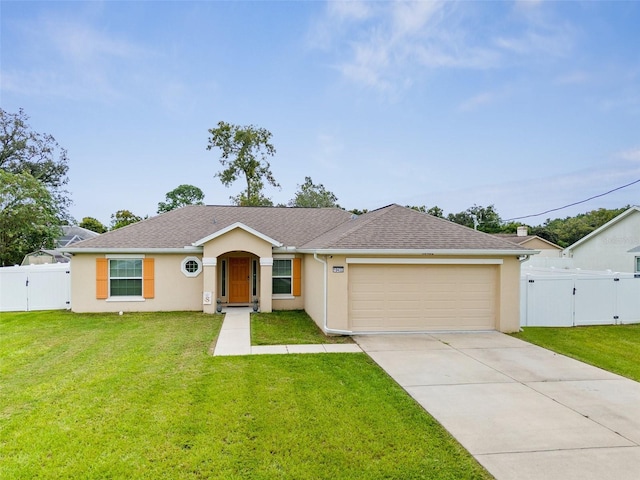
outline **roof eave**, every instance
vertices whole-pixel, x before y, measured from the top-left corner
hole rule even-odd
[[[308,248],[304,248],[295,250],[300,253],[330,255],[389,255],[394,256],[417,255],[452,255],[459,256],[463,255],[468,256],[517,256],[532,255],[539,254],[541,250],[536,250],[524,249],[520,250],[482,249],[360,249]]]
[[[186,246],[184,247],[163,247],[159,248],[123,247],[111,248],[89,247],[82,248],[78,247],[69,247],[57,249],[62,252],[74,254],[83,253],[103,253],[107,254],[112,253],[120,254],[139,253],[155,253],[159,254],[174,253],[203,253],[203,247]]]

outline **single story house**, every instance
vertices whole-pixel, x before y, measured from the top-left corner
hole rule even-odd
[[[519,308],[520,262],[538,252],[481,232],[398,205],[394,204],[358,216],[337,208],[305,208],[214,206],[187,206],[101,235],[63,249],[71,255],[72,310],[79,312],[155,311],[188,310],[215,313],[218,305],[258,305],[261,311],[304,309],[325,332],[338,334],[448,330],[498,330],[509,333],[519,329]]]
[[[608,270],[624,273],[640,273],[640,206],[633,206],[578,241],[568,247],[564,251],[564,255],[573,259],[573,267],[586,270]]]
[[[508,240],[525,248],[539,251],[540,252],[522,263],[523,267],[537,268],[536,267],[548,268],[552,267],[557,268],[569,268],[572,260],[562,257],[563,248],[556,244],[536,235],[529,235],[527,226],[518,226],[517,233],[511,234],[494,234],[496,237]]]
[[[527,226],[518,226],[516,234],[493,234],[497,237],[505,239],[529,249],[534,249],[540,251],[536,258],[541,257],[562,258],[563,248],[556,244],[536,235],[529,235]]]

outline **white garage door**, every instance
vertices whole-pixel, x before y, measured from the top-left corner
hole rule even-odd
[[[493,265],[357,265],[349,265],[350,324],[353,331],[481,330],[495,329],[497,304],[497,267]]]

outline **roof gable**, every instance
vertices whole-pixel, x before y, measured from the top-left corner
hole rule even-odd
[[[583,244],[588,242],[599,235],[604,231],[610,228],[620,222],[624,220],[634,214],[640,215],[640,206],[633,206],[592,232],[568,247],[564,250],[570,251]]]
[[[560,246],[543,238],[536,235],[519,236],[516,234],[493,234],[494,236],[508,240],[519,245],[524,246],[531,242],[538,241],[542,242],[546,244],[553,249],[560,250],[564,250]]]
[[[203,238],[198,240],[191,245],[196,246],[203,246],[204,244],[229,232],[236,229],[240,229],[263,240],[268,243],[269,243],[274,247],[279,247],[284,246],[279,242],[269,237],[239,222],[237,222],[213,233]]]

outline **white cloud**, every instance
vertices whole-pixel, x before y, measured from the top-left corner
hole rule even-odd
[[[463,102],[459,107],[459,111],[470,111],[475,110],[478,108],[495,102],[499,95],[494,92],[483,92]]]
[[[640,163],[640,147],[632,148],[618,153],[617,156],[623,160],[636,163]]]
[[[363,20],[367,18],[371,15],[372,11],[371,3],[361,0],[350,0],[348,1],[332,1],[328,2],[328,12],[331,17],[335,19],[346,20]]]
[[[494,41],[496,46],[503,50],[513,53],[521,57],[526,57],[536,55],[542,55],[556,57],[566,56],[572,50],[572,36],[569,30],[564,28],[552,29],[546,29],[529,31],[519,35],[510,37],[504,36],[497,37]]]
[[[436,15],[442,11],[443,3],[436,1],[421,2],[394,2],[391,7],[392,9],[391,13],[393,21],[392,30],[395,37],[403,37],[418,34],[436,19]]]
[[[152,57],[154,53],[125,38],[104,32],[92,25],[90,20],[79,16],[74,19],[48,16],[28,25],[22,25],[21,37],[23,40],[19,46],[23,61],[21,65],[3,73],[3,89],[28,95],[42,96],[47,95],[78,99],[81,98],[105,101],[122,96],[122,86],[125,79],[133,77],[135,71],[141,67],[141,59]]]
[[[505,17],[488,20],[478,17],[485,11],[469,4],[450,2],[414,2],[396,1],[365,4],[348,2],[329,2],[324,16],[316,25],[315,38],[321,40],[315,45],[333,53],[335,57],[333,64],[344,77],[357,84],[388,92],[400,91],[426,72],[439,69],[492,69],[529,61],[533,57],[544,59],[568,55],[573,47],[574,32],[570,26],[545,19],[539,14],[533,14],[530,10],[542,10],[528,7],[527,12],[517,16],[518,33],[495,34],[495,30],[503,28]]]

